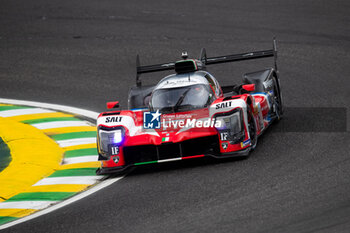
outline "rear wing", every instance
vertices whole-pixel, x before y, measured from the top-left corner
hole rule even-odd
[[[203,69],[208,65],[223,63],[241,61],[246,60],[257,59],[261,58],[274,57],[274,64],[276,72],[277,70],[277,45],[275,37],[273,40],[273,48],[270,50],[266,50],[250,52],[245,53],[214,57],[207,57],[205,48],[202,48],[199,60],[202,64]],[[174,70],[176,62],[171,62],[160,64],[144,66],[141,66],[140,63],[139,55],[137,55],[136,62],[136,73],[137,71],[136,79],[136,85],[141,87],[142,83],[139,76],[144,73],[156,72],[170,70]],[[187,60],[187,53],[183,53],[183,59]]]

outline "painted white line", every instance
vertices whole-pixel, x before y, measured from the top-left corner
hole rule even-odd
[[[66,147],[80,145],[87,144],[96,143],[96,137],[91,137],[87,138],[79,138],[75,139],[61,140],[56,141],[59,145],[61,147]]]
[[[0,209],[40,209],[46,208],[53,204],[58,203],[55,201],[9,201],[7,202],[1,202],[0,205]]]
[[[39,181],[32,186],[48,185],[65,184],[83,184],[90,185],[95,183],[99,180],[103,178],[103,176],[67,176],[63,177],[51,177],[45,178]]]
[[[65,127],[82,126],[91,126],[91,125],[84,121],[56,121],[52,122],[46,122],[34,124],[31,125],[37,128],[42,130],[43,129],[60,128]]]
[[[167,162],[181,160],[183,159],[180,157],[179,158],[175,158],[169,159],[159,160],[158,163]]]
[[[0,98],[0,103],[14,104],[17,105],[24,105],[28,106],[46,108],[50,109],[63,111],[72,113],[77,114],[91,118],[95,120],[96,120],[99,114],[99,113],[91,111],[73,107],[62,105],[44,103],[40,102],[28,101],[19,100],[11,99]]]
[[[23,115],[33,114],[42,113],[48,113],[55,112],[50,110],[39,108],[29,108],[27,109],[18,109],[10,110],[0,111],[0,116],[3,117],[9,117]]]
[[[6,224],[0,225],[0,230],[16,225],[41,216],[54,211],[72,203],[88,196],[106,187],[123,178],[124,177],[118,177],[116,178],[111,178],[100,183],[84,192],[78,194],[74,196],[73,197],[61,202],[46,209],[37,212],[33,214],[8,223]]]
[[[86,156],[72,157],[63,159],[63,164],[72,164],[86,162],[91,162],[98,161],[98,157],[97,155],[93,155],[91,156]]]

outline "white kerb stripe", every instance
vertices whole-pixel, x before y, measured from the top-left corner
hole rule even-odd
[[[18,105],[25,105],[35,107],[46,108],[63,111],[72,113],[85,116],[91,118],[91,119],[95,119],[98,117],[99,113],[83,109],[62,105],[44,103],[40,102],[30,101],[21,100],[11,99],[0,98],[0,103],[4,103]]]
[[[32,186],[48,185],[63,184],[84,184],[89,185],[93,184],[102,178],[104,177],[102,176],[69,176],[65,177],[53,177],[45,178],[41,180]]]
[[[82,156],[76,157],[66,158],[63,160],[63,164],[72,164],[86,162],[93,162],[98,161],[98,156],[94,155],[92,156]]]
[[[96,137],[91,137],[87,138],[79,138],[75,139],[61,140],[56,141],[59,145],[61,147],[67,147],[71,146],[87,144],[96,143]]]
[[[9,117],[23,115],[33,114],[42,113],[50,113],[55,111],[39,108],[29,108],[27,109],[18,109],[10,110],[0,111],[0,116],[3,117]]]
[[[5,229],[10,227],[30,220],[41,216],[54,211],[81,199],[90,195],[106,187],[123,178],[124,177],[117,177],[115,178],[110,178],[101,182],[84,192],[82,192],[68,199],[58,203],[54,205],[30,215],[24,217],[2,225],[0,225],[0,230]]]
[[[8,201],[6,202],[1,202],[0,205],[0,209],[40,209],[46,208],[51,205],[57,203],[56,201]]]
[[[87,122],[81,121],[56,121],[52,122],[46,122],[34,124],[31,125],[39,129],[43,129],[60,128],[65,127],[82,126],[90,126]]]

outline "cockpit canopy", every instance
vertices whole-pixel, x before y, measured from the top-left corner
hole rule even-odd
[[[200,84],[193,84],[195,85],[172,88],[159,89],[154,91],[151,98],[150,104],[153,110],[158,110],[163,113],[188,111],[193,109],[197,109],[206,107],[212,102],[213,96],[212,91],[208,85]]]
[[[216,80],[208,73],[204,71],[199,71],[197,72],[171,75],[166,77],[160,81],[153,91],[150,101],[150,107],[153,111],[158,110],[163,113],[180,112],[203,108],[207,107],[214,101],[216,97],[220,95],[220,88],[219,88]],[[213,93],[217,88],[217,93]]]

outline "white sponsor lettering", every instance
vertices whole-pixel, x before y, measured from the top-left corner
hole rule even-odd
[[[162,125],[164,129],[171,128],[196,128],[202,128],[217,127],[221,127],[222,122],[220,121],[215,121],[215,119],[212,119],[208,118],[204,120],[193,119],[179,120],[167,120],[167,121],[163,119]]]

